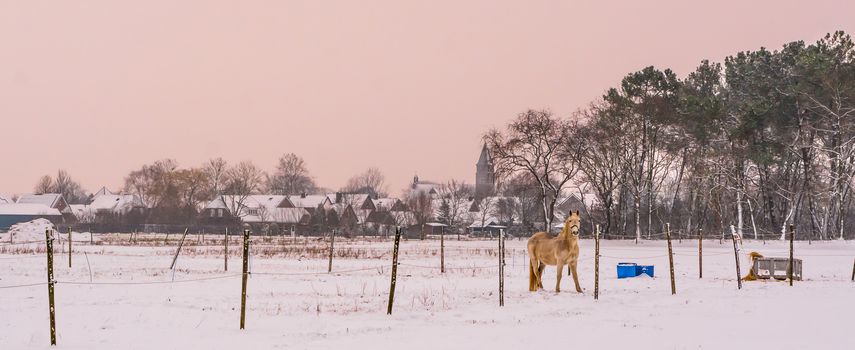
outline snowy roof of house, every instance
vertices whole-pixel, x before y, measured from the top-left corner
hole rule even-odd
[[[264,222],[267,223],[273,223],[296,224],[300,223],[304,217],[310,215],[306,209],[302,208],[283,208],[273,207],[275,208],[270,208],[264,213],[259,212],[258,215],[246,215],[240,218],[243,222],[258,223]]]
[[[246,196],[241,203],[242,207],[253,208],[258,208],[263,207],[267,209],[276,209],[286,198],[286,196],[280,195],[252,195]],[[231,195],[221,195],[206,204],[205,209],[224,209],[231,210],[230,205],[235,204],[241,200],[241,196]]]
[[[53,207],[58,200],[63,196],[57,193],[48,193],[46,194],[26,194],[21,196],[16,203],[21,204],[41,204],[49,207]]]
[[[61,216],[62,214],[56,209],[43,204],[17,203],[12,204],[0,204],[0,215],[22,215],[45,216]]]
[[[499,220],[496,218],[492,216],[487,216],[483,222],[483,226],[481,225],[482,221],[480,218],[476,218],[473,223],[469,225],[469,228],[475,228],[494,227],[498,227],[499,225]]]
[[[104,195],[111,195],[115,194],[113,193],[104,186],[102,186],[102,187],[99,191],[92,195],[94,196],[92,197],[96,197]]]
[[[394,198],[379,198],[371,200],[374,202],[375,207],[379,208],[381,207],[388,210],[398,202],[398,199]]]
[[[595,194],[587,193],[583,193],[580,197],[579,193],[571,193],[569,197],[564,198],[560,198],[557,202],[557,206],[562,207],[566,206],[570,204],[574,201],[581,202],[586,208],[590,208],[595,205],[600,204],[599,197]]]
[[[89,206],[90,209],[103,211],[107,210],[112,211],[121,211],[126,209],[130,209],[143,206],[142,202],[137,195],[134,195],[103,194],[96,197]]]
[[[295,207],[302,208],[316,208],[323,203],[329,201],[332,203],[326,195],[308,195],[304,196],[298,195],[294,195],[292,196],[288,196],[288,198]]]
[[[12,201],[1,195],[0,196],[0,204],[8,204],[12,203]]]

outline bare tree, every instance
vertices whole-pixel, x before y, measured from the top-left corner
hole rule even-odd
[[[52,177],[49,175],[44,175],[38,181],[34,188],[34,194],[42,194],[51,193],[54,188],[54,183]]]
[[[208,161],[204,164],[202,169],[207,179],[205,180],[206,185],[200,197],[204,200],[211,200],[222,194],[224,188],[226,184],[228,167],[228,163],[222,158],[214,158]]]
[[[370,167],[364,172],[350,178],[343,189],[345,192],[356,193],[362,193],[380,196],[384,196],[386,193],[385,177],[378,167]]]
[[[224,196],[224,203],[228,208],[232,215],[238,218],[242,217],[246,215],[244,208],[246,202],[250,195],[257,193],[263,182],[264,174],[261,170],[252,163],[248,161],[244,161],[232,167],[227,171],[224,192],[227,196]]]
[[[293,153],[284,154],[280,159],[275,172],[267,180],[267,185],[268,191],[274,194],[287,195],[292,195],[304,193],[310,193],[316,190],[317,186],[309,173],[304,160],[300,157]]]
[[[406,204],[413,216],[416,225],[421,226],[421,239],[425,239],[425,233],[424,226],[428,221],[434,217],[434,209],[431,195],[424,191],[410,191],[406,197]]]
[[[462,220],[468,209],[468,204],[470,199],[474,194],[472,187],[467,185],[465,182],[452,179],[443,184],[439,188],[439,192],[441,204],[440,207],[440,220],[453,229],[457,230],[457,227]]]
[[[208,185],[208,178],[203,169],[193,168],[176,171],[175,175],[177,188],[181,198],[181,205],[186,211],[188,219],[192,219],[198,212],[200,203],[204,190]]]
[[[57,173],[54,183],[54,187],[52,192],[62,194],[63,198],[70,204],[79,204],[83,203],[88,199],[84,189],[79,183],[72,179],[66,171],[60,168]]]
[[[521,172],[529,173],[539,186],[545,231],[550,232],[554,216],[555,205],[567,183],[577,174],[581,145],[575,133],[577,122],[554,117],[549,110],[529,110],[517,116],[504,132],[494,129],[487,133],[484,138],[493,156],[499,174],[505,176]]]
[[[516,198],[517,203],[515,215],[523,226],[527,229],[531,229],[533,224],[539,217],[538,213],[540,205],[540,192],[537,184],[528,173],[520,173],[509,178],[503,185],[502,193],[506,196]]]
[[[174,185],[174,178],[173,173],[177,167],[177,162],[171,159],[163,159],[149,165],[144,165],[141,169],[133,171],[125,178],[124,192],[137,195],[147,208],[156,208],[160,207],[162,203],[171,201],[178,202],[177,191]]]
[[[592,185],[603,206],[605,217],[604,234],[609,234],[612,224],[612,215],[615,203],[616,191],[621,184],[626,167],[622,156],[626,150],[624,130],[620,117],[611,111],[606,104],[595,104],[582,113],[588,114],[584,117],[592,121],[580,133],[584,140],[585,150],[581,158],[580,167],[586,182]]]

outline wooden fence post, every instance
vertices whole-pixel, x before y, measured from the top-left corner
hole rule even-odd
[[[396,227],[394,242],[393,253],[393,257],[391,273],[391,282],[387,312],[388,316],[392,314],[394,300],[394,296],[396,284],[396,277],[398,262],[398,258],[400,238],[401,234],[400,227]]]
[[[794,227],[792,224],[788,226],[790,231],[789,250],[789,256],[788,269],[787,274],[788,272],[789,285],[793,287],[794,263],[794,238],[795,232]]]
[[[500,229],[498,242],[499,244],[498,254],[499,260],[499,306],[502,307],[504,306],[504,229]]]
[[[738,289],[742,289],[742,283],[740,267],[739,256],[737,244],[736,240],[737,234],[733,225],[730,226],[732,234],[732,238],[734,251],[736,270],[736,274],[738,285]]]
[[[240,326],[240,330],[245,328],[246,300],[247,292],[248,270],[248,263],[249,251],[250,237],[249,230],[245,228],[243,238],[243,263],[242,284],[241,305]]]
[[[703,266],[703,258],[702,254],[703,240],[703,229],[699,227],[698,234],[699,234],[698,239],[698,252],[699,274],[699,279],[701,279],[703,270],[702,268]]]
[[[855,281],[855,261],[853,261],[853,270],[851,279],[854,283]]]
[[[668,250],[669,260],[670,273],[671,287],[672,295],[676,295],[675,275],[673,258],[671,238],[670,227],[670,223],[666,223],[666,234]]]
[[[332,271],[334,249],[335,229],[333,229],[330,234],[331,238],[329,251],[329,256],[328,273],[331,273]]]
[[[224,271],[228,271],[228,257],[229,251],[228,253],[229,238],[228,227],[225,228],[224,245]]]
[[[55,306],[54,287],[55,285],[53,269],[53,236],[50,229],[46,229],[45,233],[46,237],[47,266],[48,290],[48,295],[50,318],[49,317],[50,327],[51,346],[56,346],[55,310]]]
[[[68,265],[70,269],[72,266],[72,229],[69,225],[68,230]]]
[[[183,246],[185,240],[188,233],[189,228],[185,228],[185,230],[181,240],[177,249],[170,267],[170,269],[174,269],[178,257]]]
[[[598,301],[599,281],[599,274],[600,240],[599,235],[600,237],[600,227],[598,223],[595,229],[595,276],[594,295],[594,299]]]
[[[441,237],[440,241],[441,241],[440,251],[441,273],[445,273],[444,256],[444,227],[441,227]]]

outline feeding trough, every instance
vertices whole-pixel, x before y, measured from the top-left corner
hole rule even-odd
[[[654,265],[639,265],[635,263],[618,263],[617,268],[617,275],[619,279],[624,278],[636,277],[642,275],[640,274],[645,274],[651,277],[654,277]]]
[[[773,278],[777,280],[786,280],[788,277],[787,271],[789,267],[789,258],[759,257],[754,259],[752,267],[752,270],[755,276],[760,279],[769,279]],[[799,259],[793,259],[793,280],[802,280],[802,261]]]

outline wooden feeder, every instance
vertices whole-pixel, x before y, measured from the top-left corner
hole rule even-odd
[[[769,279],[773,278],[777,280],[784,280],[788,279],[789,258],[782,258],[764,257],[762,258],[755,258],[752,268],[753,272],[758,279]],[[802,280],[802,261],[799,259],[793,259],[793,280]]]

